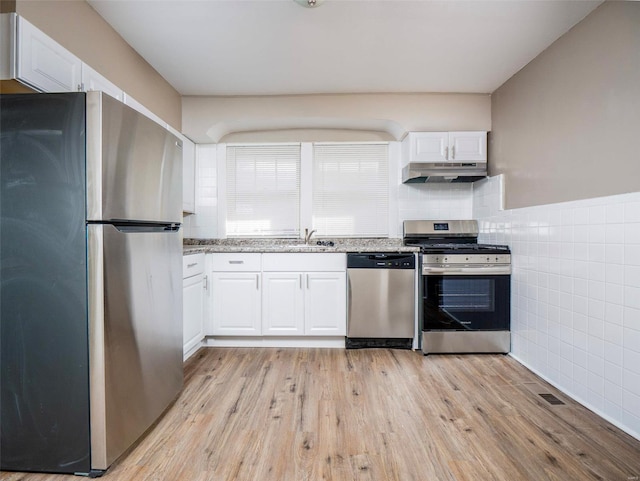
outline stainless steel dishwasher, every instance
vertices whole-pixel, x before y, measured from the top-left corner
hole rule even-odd
[[[415,255],[400,253],[354,253],[347,256],[348,301],[346,348],[382,347],[403,348],[411,349],[415,332]]]

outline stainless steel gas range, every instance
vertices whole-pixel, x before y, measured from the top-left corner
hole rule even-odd
[[[422,326],[421,344],[423,353],[507,353],[510,349],[510,289],[511,259],[509,246],[477,244],[478,224],[473,220],[422,220],[404,222],[404,244],[421,247],[421,303],[420,307]]]

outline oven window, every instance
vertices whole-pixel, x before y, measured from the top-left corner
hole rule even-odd
[[[423,328],[429,330],[508,330],[510,323],[510,276],[423,276]]]
[[[441,309],[451,312],[478,311],[494,311],[495,289],[495,281],[490,279],[458,279],[450,277],[441,280],[438,303]]]

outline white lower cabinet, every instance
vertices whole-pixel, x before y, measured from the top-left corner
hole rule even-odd
[[[294,254],[263,254],[263,276],[264,280],[263,299],[263,335],[268,336],[343,336],[346,332],[346,258],[344,254],[322,253],[310,253]]]
[[[299,336],[304,334],[304,315],[305,311],[302,273],[263,272],[263,289],[262,296],[263,302],[262,335],[288,336]]]
[[[211,291],[211,327],[206,334],[217,336],[249,336],[270,338],[283,337],[320,336],[331,337],[344,336],[346,332],[346,254],[326,253],[312,253],[212,254]]]
[[[305,325],[304,334],[316,336],[341,336],[346,335],[346,272],[310,272],[305,274],[306,278],[305,303]]]
[[[213,330],[212,335],[257,336],[261,335],[261,310],[260,287],[260,272],[214,272],[212,276],[212,300]]]
[[[222,336],[260,336],[262,331],[261,324],[261,254],[253,253],[246,254],[242,253],[232,254],[222,253],[212,255],[211,294],[211,332],[207,334]]]
[[[183,358],[186,359],[200,346],[204,336],[203,324],[204,320],[204,304],[206,284],[206,277],[204,273],[205,258],[205,254],[195,254],[183,256]]]

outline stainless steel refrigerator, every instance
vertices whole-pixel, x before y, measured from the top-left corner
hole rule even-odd
[[[158,419],[182,388],[182,322],[181,145],[175,136],[129,107],[100,92],[87,93],[0,95],[0,256],[0,469],[9,470],[100,475]]]

